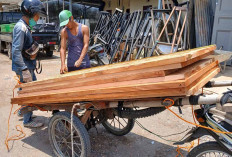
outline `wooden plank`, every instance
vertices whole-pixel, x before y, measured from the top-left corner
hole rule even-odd
[[[173,94],[169,93],[169,92],[173,90],[170,88],[181,89],[184,87],[183,84],[186,80],[182,80],[178,81],[175,81],[163,83],[151,83],[143,82],[147,84],[140,84],[134,85],[134,83],[132,83],[129,87],[127,84],[123,84],[126,86],[118,86],[118,85],[108,88],[104,87],[86,88],[81,90],[79,89],[68,89],[62,90],[58,92],[57,91],[53,91],[53,93],[49,93],[47,94],[42,92],[40,93],[35,93],[34,96],[25,94],[18,97],[13,100],[12,102],[16,103],[17,100],[21,101],[21,103],[25,103],[27,102],[34,103],[38,103],[40,102],[35,102],[35,100],[45,101],[46,103],[50,102],[50,99],[59,101],[57,100],[63,99],[61,100],[68,101],[65,99],[71,99],[67,102],[77,101],[75,97],[73,101],[72,99],[76,96],[76,97],[89,96],[90,100],[92,97],[92,95],[103,95],[103,96],[109,93],[116,94],[120,93],[124,93],[124,97],[120,98],[123,99],[125,96],[127,99],[127,94],[131,92],[140,93],[144,93],[144,91],[154,91],[158,88],[160,88],[160,90],[165,89],[166,89],[166,96],[169,96]],[[200,76],[202,75],[197,75]],[[183,92],[182,95],[184,94]],[[137,98],[140,96],[136,97]]]
[[[110,74],[120,72],[124,72],[128,71],[137,70],[154,67],[157,67],[166,65],[177,64],[177,66],[181,63],[186,62],[190,60],[198,57],[208,53],[216,49],[216,45],[210,45],[212,46],[207,46],[199,48],[184,51],[166,55],[158,56],[151,57],[138,60],[131,61],[118,63],[110,65],[108,65],[92,68],[75,71],[62,75],[59,76],[55,78],[52,78],[44,80],[22,84],[15,87],[17,88],[22,87],[33,86],[38,85],[46,83],[51,83],[61,81],[67,81],[72,79],[89,77],[93,76],[97,76],[105,74]],[[177,67],[171,66],[170,68],[172,69],[176,69]]]
[[[68,92],[73,91],[93,89],[102,88],[113,87],[118,86],[116,87],[123,86],[128,86],[132,85],[133,86],[138,84],[153,83],[161,82],[163,85],[158,84],[157,83],[155,88],[154,89],[166,88],[170,85],[168,81],[171,81],[184,79],[188,77],[192,74],[195,73],[203,68],[212,62],[211,58],[206,60],[198,61],[198,62],[190,66],[184,68],[180,70],[169,76],[152,78],[148,79],[131,80],[130,80],[132,75],[130,75],[130,72],[128,76],[125,72],[125,74],[117,75],[113,75],[98,77],[94,77],[90,79],[80,80],[76,80],[73,82],[57,83],[52,86],[45,86],[41,85],[41,87],[27,88],[22,90],[18,92],[22,97],[22,95],[27,96],[24,94],[28,93],[28,95],[34,95],[49,94],[49,92],[53,93],[57,92],[57,90],[61,91],[61,88],[63,92]],[[149,76],[153,74],[148,72],[150,71],[140,71],[138,75],[137,79],[140,77],[143,78],[144,76],[151,77]],[[178,84],[177,86],[172,84],[171,88],[175,88],[179,86]],[[123,81],[124,76],[126,76],[125,79],[131,81]],[[168,86],[165,86],[165,83],[162,83],[162,82],[167,82]],[[44,94],[45,91],[50,91],[45,93]],[[108,82],[112,82],[113,83],[108,83]],[[88,81],[91,80],[91,82]]]
[[[186,79],[192,75],[192,74],[197,73],[197,72],[203,70],[201,69],[206,68],[214,61],[211,59],[204,59],[202,60],[201,60],[193,64],[188,66],[181,69],[177,69],[174,73],[168,74],[170,75],[165,76],[166,80],[172,80],[172,78]],[[214,65],[216,64],[215,62]]]
[[[41,91],[45,91],[68,88],[78,87],[94,85],[110,83],[119,82],[136,80],[150,78],[160,77],[165,76],[165,75],[164,71],[156,71],[156,69],[152,68],[147,68],[149,69],[145,69],[134,71],[125,72],[112,74],[108,74],[99,76],[91,77],[83,79],[78,79],[67,81],[58,82],[50,84],[42,84],[38,86],[34,86],[23,88],[24,89],[18,92],[19,94],[36,92]]]
[[[138,94],[138,92],[115,93],[100,94],[84,95],[79,95],[71,93],[67,93],[64,95],[62,94],[54,96],[50,95],[43,96],[42,98],[38,97],[34,97],[33,99],[23,98],[25,99],[15,97],[11,99],[11,103],[16,104],[39,104],[54,103],[72,102],[91,101],[106,101],[123,100],[141,98],[150,98],[155,97],[174,96],[180,96],[184,94],[185,93],[185,89],[183,88],[179,88],[175,89],[168,89],[168,93],[167,94],[167,89],[163,89],[148,91],[143,91]]]
[[[50,93],[42,92],[36,92],[32,94],[34,95],[28,94],[23,94],[16,98],[12,99],[12,103],[24,104],[31,103],[51,103],[68,102],[87,101],[108,100],[112,100],[131,99],[129,98],[137,99],[153,97],[166,96],[178,96],[186,94],[186,90],[183,85],[187,80],[174,81],[166,82],[154,82],[155,78],[151,78],[147,79],[144,79],[114,83],[91,86],[85,86],[77,88],[69,88],[60,90],[48,91]],[[211,67],[208,66],[200,70],[203,66],[204,61],[200,61],[200,62],[193,65],[189,66],[191,70],[187,71],[186,69],[179,72],[179,76],[184,76],[185,77],[190,75],[192,77],[189,82],[190,83],[194,81],[194,79],[198,79],[201,75],[195,74],[204,71],[202,70],[208,71],[205,69]],[[193,74],[192,73],[197,69],[199,70]],[[212,75],[208,75],[207,79],[211,76]],[[157,77],[160,78],[166,78],[164,77]],[[213,66],[213,63],[209,65]],[[170,77],[176,80],[176,78]],[[163,92],[164,89],[167,92]],[[172,92],[175,90],[177,92]],[[191,73],[189,71],[193,71]],[[179,95],[174,95],[177,94]]]
[[[62,94],[73,93],[77,95],[101,94],[117,92],[127,92],[136,91],[151,90],[162,89],[173,88],[177,88],[184,87],[184,80],[177,81],[173,81],[162,83],[154,81],[151,79],[145,79],[141,80],[129,81],[114,83],[106,84],[91,86],[85,86],[78,88],[78,87],[59,90],[53,90],[44,92],[40,92],[21,94],[17,97],[22,99],[27,97],[32,99],[36,97],[41,97],[48,95],[55,95]]]
[[[78,87],[79,91],[81,89],[85,89],[99,87],[108,87],[116,85],[112,83],[121,82],[117,84],[118,86],[122,85],[126,85],[142,83],[140,80],[140,82],[134,81],[134,79],[139,80],[137,79],[151,78],[155,78],[153,79],[148,79],[149,83],[162,82],[176,80],[184,79],[188,77],[193,73],[207,65],[211,63],[213,61],[210,59],[208,59],[206,60],[199,61],[192,65],[186,67],[176,72],[171,75],[163,77],[156,77],[156,75],[164,75],[163,71],[159,72],[153,71],[153,69],[149,69],[136,71],[127,72],[112,74],[95,77],[92,77],[84,79],[78,79],[74,81],[59,82],[54,84],[48,84],[32,87],[27,87],[17,93],[21,94],[25,94],[27,93],[32,94],[39,91],[41,92],[46,91],[50,91],[55,90],[68,89],[67,91],[68,93],[68,90],[73,90],[74,87]],[[92,86],[95,85],[99,85],[97,84],[103,84],[99,86]],[[124,83],[123,84],[124,81],[129,81]],[[83,88],[81,87],[86,86]]]
[[[193,86],[188,87],[188,92],[185,94],[189,95],[193,95],[194,94],[200,89],[208,82],[220,72],[220,68],[216,67],[214,68],[200,77],[200,78],[193,82],[196,84]]]
[[[217,61],[215,62],[214,62],[204,68],[197,72],[193,74],[185,80],[185,86],[188,86],[192,83],[197,79],[206,73],[210,70],[216,67],[218,67],[218,61]]]
[[[210,51],[206,53],[192,59],[187,61],[188,62],[184,62],[180,64],[182,65],[180,66],[185,67],[194,63],[204,58],[205,58],[214,53],[214,51]],[[209,59],[214,59],[212,58],[206,58]]]
[[[43,104],[45,100],[47,104],[48,103],[52,103],[69,102],[90,101],[97,101],[99,100],[104,101],[123,100],[141,98],[163,97],[163,96],[167,97],[168,96],[179,96],[189,94],[194,94],[197,90],[203,86],[212,78],[219,72],[219,68],[215,67],[204,75],[192,83],[192,85],[187,88],[162,89],[156,90],[149,90],[149,88],[148,88],[144,91],[143,92],[140,88],[139,90],[139,94],[138,95],[138,91],[134,92],[128,89],[127,87],[128,91],[100,94],[90,93],[89,92],[87,96],[85,92],[79,92],[79,94],[74,92],[72,93],[63,93],[51,95],[46,95],[41,97],[37,96],[28,98],[29,97],[23,98],[17,98],[12,99],[12,103],[21,104],[31,104],[29,103]]]
[[[114,70],[114,73],[113,72],[113,71],[104,70],[102,71],[97,71],[93,70],[96,68],[92,68],[88,69],[81,70],[75,71],[79,73],[80,74],[73,74],[73,76],[67,76],[68,72],[67,74],[60,75],[54,78],[52,78],[44,80],[37,81],[28,83],[17,85],[16,88],[25,88],[23,89],[30,87],[38,87],[42,85],[42,86],[49,85],[54,83],[65,82],[80,79],[85,79],[89,77],[97,77],[97,76],[101,77],[104,75],[110,74],[121,73],[123,72],[127,73],[130,71],[122,70],[121,71],[121,72],[117,69],[119,71]],[[138,69],[141,70],[145,70],[151,68],[155,71],[161,71],[159,72],[169,69],[183,68],[182,67],[181,63],[177,63],[175,64],[171,64],[158,67],[153,67],[150,65],[151,67],[146,68],[142,69]],[[88,70],[89,70],[89,72],[85,72]],[[110,66],[112,65],[108,65],[106,66]],[[69,72],[72,73],[74,72]]]

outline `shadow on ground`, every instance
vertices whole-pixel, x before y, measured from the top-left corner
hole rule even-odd
[[[136,134],[132,132],[124,136],[117,136],[113,135],[106,131],[102,125],[98,125],[97,128],[93,128],[89,130],[89,134],[92,148],[91,157],[124,157],[122,156],[129,157],[139,157],[143,156],[150,157],[171,157],[176,156],[177,152],[174,150],[177,148],[156,141]],[[49,155],[50,156],[54,156],[52,149],[49,142],[48,131],[47,127],[40,129],[32,129],[33,134],[27,137],[22,140],[24,142],[23,147],[30,149],[37,149]],[[48,125],[49,117],[45,121],[45,125]],[[183,155],[187,153],[182,150]]]

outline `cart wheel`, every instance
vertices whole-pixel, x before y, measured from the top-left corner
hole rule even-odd
[[[55,114],[54,115],[50,120],[48,128],[48,131],[50,143],[55,154],[60,157],[60,156],[65,157],[71,157],[72,155],[71,134],[71,114],[67,112],[59,112]],[[87,131],[84,126],[79,119],[75,116],[73,116],[73,142],[74,152],[75,156],[86,157],[90,154],[91,148],[89,136]]]
[[[115,114],[113,119],[107,119],[106,121],[102,122],[102,124],[105,128],[108,131],[113,134],[117,136],[121,136],[125,135],[131,131],[133,129],[135,121],[134,119],[121,118],[117,116],[115,116]]]

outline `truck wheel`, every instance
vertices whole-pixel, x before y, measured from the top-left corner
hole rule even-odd
[[[9,59],[12,59],[12,47],[11,43],[8,43],[7,48],[8,55]]]
[[[45,50],[46,52],[46,56],[51,57],[53,56],[53,51],[49,49],[51,48],[49,47],[48,46]]]
[[[71,157],[72,155],[71,134],[71,114],[67,112],[59,112],[55,114],[54,114],[49,123],[48,130],[49,137],[50,143],[55,154],[60,157],[67,157],[65,156]],[[73,116],[73,140],[74,154],[75,156],[86,157],[90,155],[91,148],[89,136],[87,131],[84,126],[79,119],[75,116]]]

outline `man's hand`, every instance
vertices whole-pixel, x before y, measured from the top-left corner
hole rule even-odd
[[[67,66],[66,65],[62,65],[60,70],[60,74],[63,74],[67,72],[68,70],[67,71]]]
[[[81,65],[82,61],[82,59],[78,59],[75,63],[74,65],[75,67],[79,67]]]
[[[32,76],[29,70],[27,69],[22,71],[23,81],[25,83],[32,82]]]

